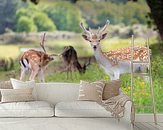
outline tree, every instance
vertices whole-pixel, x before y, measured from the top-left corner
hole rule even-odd
[[[148,14],[151,16],[149,17],[153,19],[155,24],[156,24],[157,28],[159,31],[160,36],[162,41],[163,41],[163,0],[146,0],[147,3],[151,11],[152,12]],[[34,3],[38,3],[39,0],[30,0]],[[79,0],[69,0],[70,2],[75,3]],[[139,0],[129,0],[127,1],[132,1],[136,2]],[[106,1],[108,0],[104,0]]]
[[[25,16],[21,16],[23,17],[20,17],[17,23],[17,31],[20,32],[37,32],[37,28],[34,23],[33,20]]]
[[[159,29],[159,33],[160,35],[162,41],[163,39],[163,0],[146,0],[149,7],[150,7],[151,13],[149,13],[150,17],[154,20],[154,23],[156,24],[158,31]]]
[[[71,3],[76,3],[78,1],[76,0],[70,0]]]
[[[40,10],[38,6],[34,6],[34,5],[30,3],[32,2],[28,2],[26,6],[27,7],[23,7],[19,8],[16,12],[17,26],[18,27],[17,31],[22,32],[20,31],[25,31],[29,32],[30,31],[52,31],[56,30],[56,27],[52,20],[48,17],[48,15],[41,10]],[[20,20],[23,16],[23,21],[21,21],[22,24],[22,22],[24,23],[25,21],[25,24],[29,23],[30,25],[26,27],[20,27],[21,25],[19,27]],[[28,18],[29,20],[25,19]]]
[[[33,14],[30,12],[25,8],[21,8],[17,10],[16,13],[16,19],[18,20],[21,16],[25,16],[29,17]]]
[[[79,26],[79,23],[84,20],[82,17],[80,10],[78,8],[67,2],[58,2],[53,5],[49,6],[48,7],[44,9],[44,12],[48,14],[49,18],[51,18],[56,25],[57,29],[60,30],[72,31],[76,32],[80,32],[81,30]]]
[[[36,13],[34,17],[34,22],[37,27],[38,31],[52,31],[56,30],[56,27],[53,22],[47,15],[48,14],[46,14],[42,12],[38,12],[40,13]]]
[[[38,4],[40,0],[30,0],[32,3],[37,4]],[[25,2],[28,0],[21,0]]]

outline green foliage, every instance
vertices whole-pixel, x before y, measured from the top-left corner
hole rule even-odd
[[[16,13],[16,19],[18,19],[22,16],[25,16],[30,17],[31,15],[27,10],[26,8],[21,8],[17,10]]]
[[[81,9],[82,13],[88,24],[89,25],[92,27],[96,27],[101,26],[105,23],[106,19],[109,19],[111,22],[111,24],[120,24],[122,23],[126,25],[134,24],[135,23],[146,24],[146,20],[145,16],[149,10],[145,2],[135,2],[137,3],[131,2],[122,2],[114,0],[111,0],[114,2],[97,2],[85,1],[81,1],[77,2],[77,6]]]
[[[79,22],[84,21],[84,19],[82,17],[80,10],[78,8],[67,2],[56,2],[55,4],[47,6],[44,10],[53,21],[55,24],[56,22],[56,26],[58,30],[65,30],[69,31],[80,32]]]
[[[53,22],[47,15],[48,14],[46,14],[42,12],[40,13],[36,13],[34,17],[34,20],[36,27],[37,25],[38,31],[52,31],[56,30],[56,27]]]
[[[17,23],[17,31],[20,32],[36,32],[37,30],[37,28],[34,23],[33,19],[31,19],[25,16],[21,16],[23,17],[20,17]]]
[[[53,21],[49,18],[47,14],[41,11],[38,6],[34,6],[34,5],[28,2],[26,6],[28,7],[23,7],[19,9],[16,11],[17,25],[17,31],[20,32],[24,32],[22,31],[28,32],[45,31],[52,31],[56,30],[56,27]],[[23,22],[25,21],[25,24],[29,24],[27,23],[31,24],[26,27],[23,27],[23,26],[18,24],[22,23],[22,19],[23,17]],[[24,19],[25,16],[25,20]],[[19,27],[20,25],[21,27]],[[21,28],[23,29],[20,29]]]
[[[108,78],[108,77],[100,67],[99,69],[99,65],[95,64],[93,64],[89,66],[88,69],[85,74],[80,75],[78,72],[79,71],[73,72],[73,74],[72,79],[67,79],[66,76],[66,72],[62,73],[58,72],[52,74],[46,75],[46,81],[49,82],[73,82],[78,83],[81,81],[79,80],[94,81],[99,80]],[[57,66],[61,64],[59,63],[55,63],[53,64],[49,65],[51,66]]]
[[[19,19],[23,16],[25,16],[34,21],[35,26],[37,26],[38,31],[51,31],[56,30],[55,27],[59,30],[64,30],[69,31],[80,32],[81,30],[79,26],[80,21],[86,22],[91,27],[96,28],[99,26],[103,26],[103,25],[108,18],[111,22],[111,24],[120,24],[122,23],[126,25],[133,24],[137,23],[144,24],[146,23],[146,19],[145,16],[149,10],[147,6],[143,0],[139,0],[139,2],[127,2],[127,0],[117,1],[119,0],[108,0],[105,3],[106,0],[104,0],[100,2],[93,2],[90,0],[85,1],[81,0],[78,0],[75,4],[70,2],[71,1],[52,1],[50,0],[41,2],[37,5],[35,5],[29,1],[26,1],[25,3],[18,0],[4,0],[4,1],[0,3],[0,17],[1,17],[0,22],[0,33],[4,33],[5,32],[5,28],[9,28],[9,29],[14,31],[18,30],[17,27]],[[6,9],[6,7],[8,8],[10,9]]]

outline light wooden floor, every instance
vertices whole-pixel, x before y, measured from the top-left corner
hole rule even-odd
[[[153,122],[153,115],[151,114],[136,114],[136,121],[134,129],[130,124],[131,123],[121,120],[119,123],[116,119],[110,118],[52,118],[54,117],[50,118],[0,118],[0,130],[55,130],[53,129],[58,130],[163,130],[163,114],[157,114],[157,119],[158,123],[156,126]]]
[[[135,126],[133,130],[163,130],[163,122],[161,122],[156,125],[152,122],[137,122],[136,121]]]

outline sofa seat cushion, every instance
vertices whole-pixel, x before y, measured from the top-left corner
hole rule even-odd
[[[105,108],[104,108],[97,103],[92,101],[74,101],[72,102],[60,102],[56,104],[55,109],[55,116],[60,117],[112,117],[110,112],[106,111]]]
[[[1,103],[0,106],[0,117],[49,117],[54,116],[54,112],[53,108],[48,102],[42,101],[34,101],[30,102],[21,102],[5,103]]]

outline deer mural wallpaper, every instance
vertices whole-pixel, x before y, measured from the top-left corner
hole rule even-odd
[[[43,82],[47,83],[52,82],[64,82],[79,83],[82,79],[90,82],[103,80],[108,81],[120,79],[121,81],[121,89],[128,95],[130,95],[131,89],[131,72],[140,73],[144,73],[149,72],[150,68],[148,64],[143,64],[140,62],[147,62],[150,55],[151,61],[151,66],[154,90],[156,101],[156,110],[159,114],[163,112],[163,92],[162,94],[163,86],[163,42],[161,38],[161,33],[156,28],[157,25],[153,21],[148,15],[150,9],[145,1],[139,0],[137,2],[126,0],[119,1],[115,0],[76,0],[75,2],[72,0],[62,1],[48,0],[40,0],[36,6],[32,1],[16,0],[4,0],[9,2],[0,3],[0,7],[5,12],[0,15],[3,20],[0,20],[0,81],[8,81],[12,78],[24,81],[34,80],[38,83]],[[143,91],[141,92],[135,92],[133,96],[137,97],[135,102],[141,105],[151,102],[149,94]],[[135,82],[134,85],[137,90],[142,90],[146,89],[147,80],[141,77],[134,77]],[[151,113],[153,110],[145,109],[137,109],[137,112],[142,113]],[[133,53],[131,47],[132,35],[134,36],[134,46]],[[132,59],[138,63],[131,67],[131,59]],[[149,38],[149,50],[146,44],[146,39]]]

